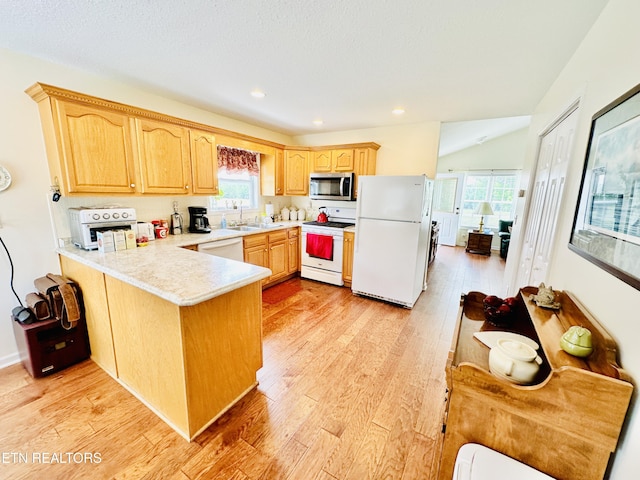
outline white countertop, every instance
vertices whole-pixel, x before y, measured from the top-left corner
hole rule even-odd
[[[180,306],[191,306],[263,279],[271,275],[271,270],[250,264],[222,258],[179,247],[288,228],[298,226],[302,222],[278,222],[280,226],[251,231],[239,231],[216,229],[208,234],[185,234],[152,241],[148,246],[102,254],[96,250],[88,251],[72,246],[57,249],[58,253]]]

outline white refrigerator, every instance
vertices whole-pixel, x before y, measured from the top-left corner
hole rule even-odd
[[[417,176],[358,176],[358,192],[356,208],[356,226],[352,283],[352,291],[357,294],[376,298],[412,309],[422,291],[426,289],[426,275],[431,226],[431,205],[433,181],[422,175]]]

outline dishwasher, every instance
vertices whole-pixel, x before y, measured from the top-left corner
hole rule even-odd
[[[232,238],[204,243],[198,245],[198,252],[204,253],[220,257],[234,260],[242,262],[244,260],[243,255],[243,243],[241,237]]]

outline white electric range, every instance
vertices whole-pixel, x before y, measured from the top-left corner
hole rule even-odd
[[[343,243],[344,229],[355,224],[355,208],[326,208],[328,216],[328,222],[323,223],[316,221],[302,223],[301,231],[302,235],[301,250],[301,277],[315,280],[340,286],[344,285],[342,277]],[[319,251],[314,249],[318,245],[325,246]],[[309,237],[312,234],[315,238]],[[330,249],[327,244],[331,244]]]

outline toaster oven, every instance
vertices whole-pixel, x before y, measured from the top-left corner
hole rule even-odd
[[[118,207],[90,208],[80,207],[78,208],[70,208],[68,211],[72,241],[75,246],[88,250],[98,249],[97,234],[98,231],[116,230],[130,230],[136,223],[136,214],[135,209],[131,208]]]

